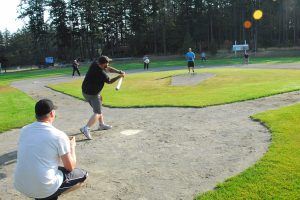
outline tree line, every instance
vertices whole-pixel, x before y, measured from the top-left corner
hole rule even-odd
[[[300,0],[270,0],[266,1],[260,0],[22,0],[18,8],[19,18],[27,21],[26,26],[14,34],[7,31],[0,32],[0,62],[10,65],[33,64],[43,64],[45,56],[53,56],[58,62],[67,62],[76,58],[92,59],[102,54],[114,57],[133,56],[140,56],[144,54],[163,55],[185,53],[189,47],[198,52],[204,50],[214,54],[219,49],[230,49],[235,42],[240,43],[248,42],[252,51],[258,47],[283,46],[294,46],[299,45],[300,37]],[[263,10],[263,17],[259,20],[253,20],[252,13],[258,9]],[[252,26],[247,28],[243,25],[246,20],[250,21]]]

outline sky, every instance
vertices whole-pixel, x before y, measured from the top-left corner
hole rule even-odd
[[[17,11],[17,7],[19,4],[21,0],[0,0],[0,31],[5,31],[5,29],[6,29],[12,33],[16,32],[17,30],[22,28],[24,24],[24,23],[21,19],[17,19],[18,14]]]

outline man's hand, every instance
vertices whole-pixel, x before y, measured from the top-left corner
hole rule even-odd
[[[76,164],[76,156],[75,152],[76,140],[75,136],[71,136],[69,137],[70,141],[70,150],[72,151],[61,156],[61,159],[63,163],[65,169],[69,170],[67,171],[71,171],[75,168]]]
[[[76,146],[76,140],[75,136],[71,136],[69,137],[70,141],[70,144],[71,148]]]
[[[120,70],[120,77],[123,78],[125,77],[125,72]]]

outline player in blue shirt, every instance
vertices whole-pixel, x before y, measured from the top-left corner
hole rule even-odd
[[[194,64],[195,54],[193,53],[191,48],[189,48],[187,53],[186,54],[187,63],[189,72],[190,74],[191,67],[194,74]]]

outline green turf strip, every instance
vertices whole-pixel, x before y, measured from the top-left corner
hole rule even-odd
[[[250,56],[250,64],[275,64],[296,63],[300,63],[300,57],[254,57]],[[196,67],[201,66],[206,66],[208,67],[214,65],[233,65],[242,64],[244,59],[240,56],[237,57],[229,58],[218,58],[208,59],[205,63],[200,60],[201,59],[196,57],[195,64]],[[153,68],[161,67],[178,66],[186,66],[186,62],[184,56],[180,58],[164,59],[151,59],[150,65],[150,69]],[[141,59],[132,59],[134,60],[124,61],[113,61],[112,65],[123,70],[140,68],[141,69],[143,68],[143,64]]]
[[[231,199],[235,200],[250,199],[267,199],[284,199],[288,200],[293,199],[299,199],[300,189],[300,125],[300,104],[295,105],[284,108],[278,110],[270,111],[254,115],[253,118],[262,122],[269,128],[272,133],[272,142],[268,151],[260,161],[236,177],[231,178],[217,186],[215,191],[211,191],[201,195],[196,198],[198,200],[218,200]]]

